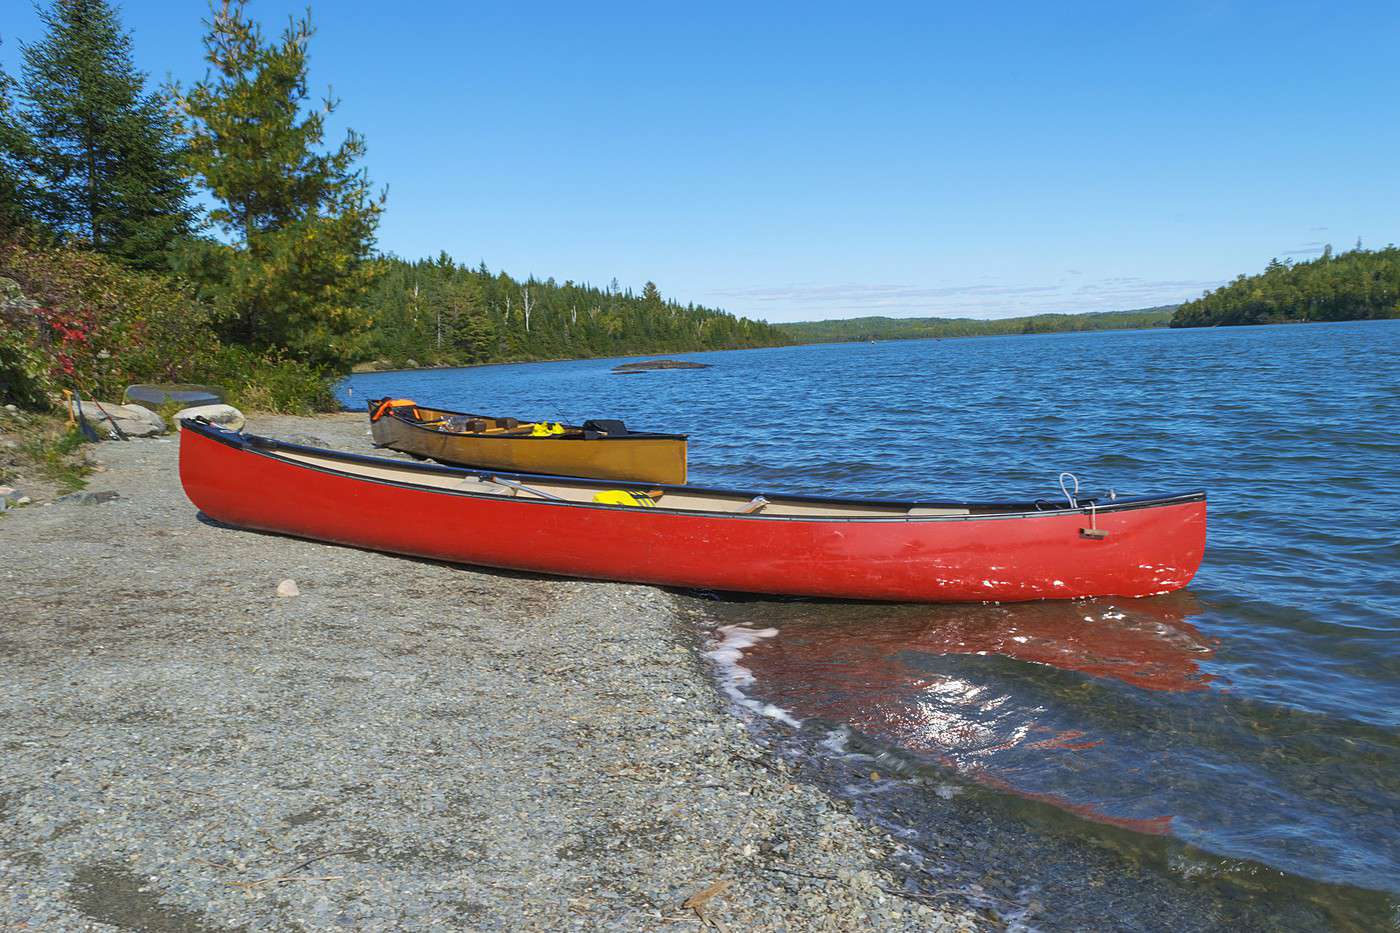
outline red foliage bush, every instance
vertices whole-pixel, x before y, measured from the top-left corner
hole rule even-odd
[[[56,386],[75,387],[86,393],[114,399],[128,383],[148,381],[188,381],[219,346],[211,331],[209,313],[185,289],[164,276],[130,270],[98,254],[75,248],[39,248],[11,243],[0,248],[0,274],[16,280],[27,297],[38,305],[30,313],[34,348],[47,361],[50,381]]]

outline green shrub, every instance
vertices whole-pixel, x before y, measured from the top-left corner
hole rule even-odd
[[[48,379],[48,366],[46,356],[39,351],[37,341],[38,329],[34,314],[34,305],[26,298],[17,282],[8,278],[0,278],[0,404],[16,404],[29,409],[43,408],[47,405]]]
[[[86,477],[93,469],[82,450],[86,442],[79,430],[56,422],[53,426],[41,425],[21,448],[21,452],[39,474],[62,488],[72,491],[82,489],[86,484]]]
[[[0,247],[0,273],[19,285],[8,290],[0,284],[0,398],[33,407],[47,406],[47,394],[57,388],[76,388],[89,397],[116,400],[131,383],[209,383],[228,389],[230,403],[246,409],[282,413],[304,413],[336,409],[332,376],[274,354],[221,344],[214,335],[212,312],[175,278],[131,270],[88,250],[10,243]]]
[[[338,405],[334,396],[334,377],[310,369],[303,364],[273,356],[264,356],[242,347],[225,346],[205,356],[201,363],[202,381],[219,385],[229,392],[229,403],[246,410],[290,414],[308,414],[313,412],[336,410]]]
[[[0,274],[16,281],[33,306],[17,312],[16,331],[6,327],[7,341],[28,346],[27,359],[47,370],[44,374],[50,385],[77,388],[90,396],[115,399],[126,385],[135,382],[183,382],[195,379],[200,360],[217,343],[211,335],[208,310],[193,299],[187,290],[165,276],[130,270],[98,254],[75,248],[35,247],[12,243],[0,249]]]

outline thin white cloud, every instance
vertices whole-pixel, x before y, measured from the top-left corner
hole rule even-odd
[[[740,314],[750,314],[775,321],[812,320],[873,316],[904,317],[969,317],[987,319],[1042,313],[1121,310],[1175,303],[1197,297],[1204,291],[1222,284],[1219,280],[1153,279],[1131,276],[1116,276],[1095,280],[1069,279],[1053,284],[973,284],[932,286],[901,283],[801,283],[722,289],[705,296]]]

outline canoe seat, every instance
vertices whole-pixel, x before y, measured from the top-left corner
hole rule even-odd
[[[963,508],[918,507],[908,509],[907,514],[912,517],[944,516],[961,515],[970,515],[970,510]]]

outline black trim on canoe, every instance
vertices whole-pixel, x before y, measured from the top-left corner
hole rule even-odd
[[[406,426],[429,432],[436,436],[458,436],[476,439],[504,440],[607,441],[648,440],[687,440],[688,435],[630,431],[622,435],[612,435],[590,438],[582,436],[571,437],[555,435],[537,437],[526,434],[496,434],[443,432],[406,417],[399,416],[395,408],[390,408],[380,418],[392,417]],[[429,410],[447,415],[458,415],[486,420],[500,420],[495,417],[437,408],[425,405]],[[367,407],[373,423],[373,414],[386,398],[367,400]],[[581,431],[586,430],[580,426],[570,425],[568,429]]]
[[[620,481],[616,484],[681,493],[711,494],[843,506],[880,506],[905,509],[922,508],[994,509],[992,513],[924,516],[785,516],[658,507],[656,513],[690,514],[743,519],[813,521],[957,521],[1118,512],[1203,501],[1208,498],[1205,490],[1122,498],[1106,501],[1085,497],[1078,508],[1041,500],[1029,502],[942,501],[858,498],[750,491],[716,487]],[[228,446],[255,454],[270,456],[283,451],[345,462],[389,467],[419,473],[466,477],[496,477],[530,483],[544,480],[563,485],[594,488],[608,485],[613,481],[561,476],[517,473],[450,466],[436,463],[416,462],[302,445],[263,436],[230,431],[203,420],[181,419],[181,427]],[[333,470],[303,462],[283,460],[308,469],[387,485],[423,490],[424,486]],[[622,509],[633,507],[563,500],[512,498],[513,502],[575,507]],[[429,491],[453,495],[498,498],[493,494],[479,493],[468,490],[429,487]]]

